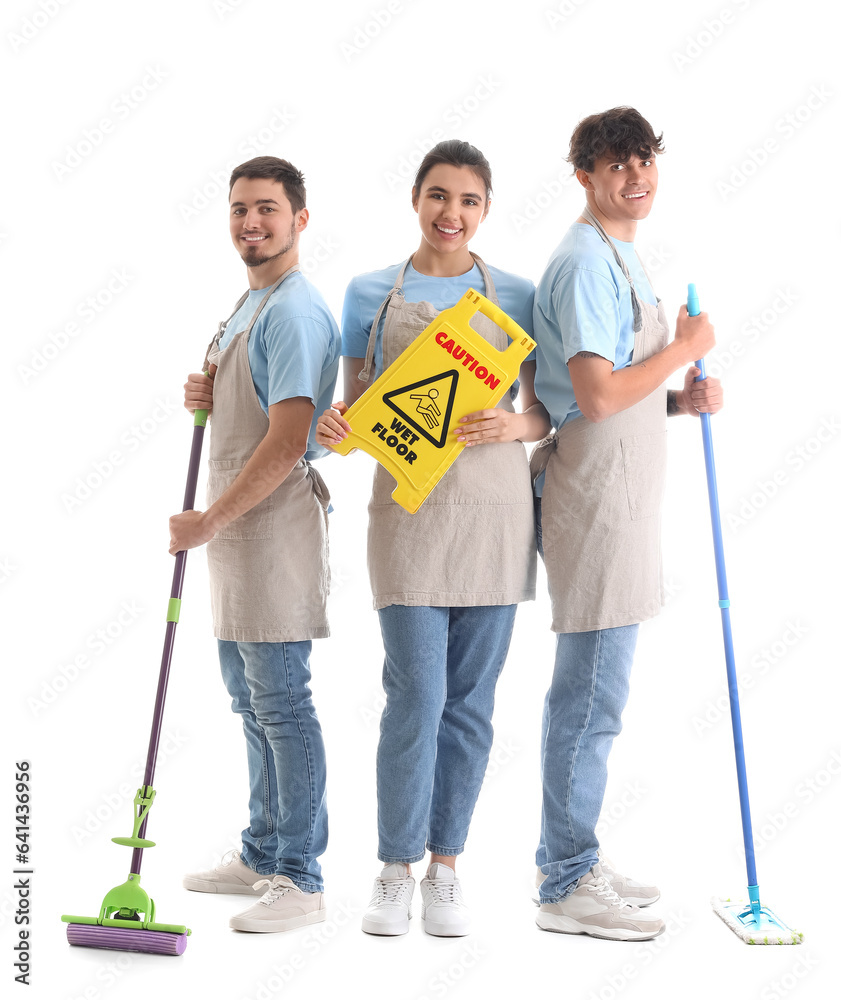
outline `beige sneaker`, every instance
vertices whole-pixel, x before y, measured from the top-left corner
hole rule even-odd
[[[289,930],[324,920],[326,915],[322,893],[304,893],[285,875],[276,875],[271,880],[265,879],[256,883],[255,888],[267,889],[259,900],[243,912],[232,917],[229,922],[230,927],[236,930],[251,932],[277,932]]]
[[[264,877],[246,866],[240,859],[240,852],[235,850],[227,853],[213,870],[186,875],[182,881],[183,887],[192,891],[216,893],[241,894],[256,896],[262,895],[264,889],[255,889],[254,885]]]
[[[654,903],[660,899],[660,890],[652,885],[645,885],[620,873],[614,869],[611,861],[599,851],[598,856],[598,861],[603,873],[608,879],[614,891],[626,901],[638,907],[643,907]],[[536,872],[535,885],[538,889],[547,876],[538,867]]]
[[[612,940],[646,940],[656,937],[666,929],[663,920],[646,915],[641,910],[622,899],[612,887],[601,866],[597,864],[587,873],[581,877],[575,890],[563,899],[555,903],[540,904],[536,922],[541,929],[560,933],[575,934],[587,934],[594,937]]]
[[[615,892],[627,902],[638,907],[648,906],[660,899],[660,890],[656,886],[643,884],[618,872],[614,869],[611,861],[599,851],[598,855],[600,867],[610,882]]]

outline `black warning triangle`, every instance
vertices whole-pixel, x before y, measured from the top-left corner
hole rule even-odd
[[[451,370],[385,393],[382,398],[384,403],[397,413],[425,438],[438,448],[445,446],[459,375],[456,370]]]

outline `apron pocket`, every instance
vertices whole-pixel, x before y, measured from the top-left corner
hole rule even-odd
[[[627,495],[629,512],[631,520],[640,520],[658,516],[660,509],[665,478],[666,441],[665,432],[654,434],[647,434],[623,437],[621,441],[625,483]]]
[[[307,474],[312,484],[313,493],[323,509],[329,513],[333,509],[330,503],[331,495],[323,479],[318,471],[307,461],[306,466]]]
[[[235,519],[217,533],[215,538],[243,540],[254,539],[271,539],[273,535],[273,515],[275,498],[273,493],[249,510]],[[227,490],[240,473],[242,466],[236,463],[210,461],[208,492],[208,506]]]

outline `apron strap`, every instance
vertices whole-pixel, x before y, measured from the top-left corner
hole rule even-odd
[[[625,277],[629,284],[632,297],[634,324],[634,332],[638,332],[642,325],[641,309],[632,277],[624,260],[599,221],[587,204],[582,213],[583,217],[588,220],[611,250]]]
[[[402,286],[406,269],[413,259],[413,253],[404,263],[396,279],[393,287],[379,307],[371,326],[364,364],[363,368],[357,377],[361,381],[366,382],[370,380],[375,353],[377,334],[381,317],[388,306],[393,295],[403,295]],[[479,269],[485,285],[485,296],[498,305],[495,286],[489,271],[483,260],[476,254],[471,251],[471,255]]]
[[[215,349],[218,353],[218,344],[232,318],[248,298],[251,291],[246,291],[237,302],[232,313],[227,320],[220,322],[217,332],[207,349],[203,368],[207,368],[209,357]],[[295,271],[299,271],[300,267],[296,264],[291,267],[269,288],[259,304],[245,331],[245,341],[249,338],[251,329],[272,294],[287,277]]]
[[[359,381],[368,382],[371,377],[374,361],[377,333],[381,317],[388,306],[393,295],[398,294],[403,296],[402,285],[405,272],[412,259],[413,254],[403,264],[392,288],[381,304],[375,316],[370,330],[364,365],[357,377]]]
[[[483,279],[485,287],[485,296],[495,304],[499,305],[495,287],[493,280],[487,267],[483,260],[476,254],[471,251],[470,253],[479,269]]]
[[[249,293],[247,290],[239,299],[229,317],[225,320],[220,322],[216,334],[208,346],[203,363],[203,370],[207,371],[210,356],[215,350],[218,354],[218,344],[230,321],[248,297]]]

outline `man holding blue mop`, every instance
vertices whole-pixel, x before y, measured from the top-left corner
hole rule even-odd
[[[250,287],[210,344],[203,373],[189,375],[184,401],[188,410],[212,409],[208,509],[184,512],[170,519],[171,553],[207,543],[214,625],[224,682],[244,726],[250,786],[250,821],[243,833],[243,848],[212,870],[186,876],[184,886],[195,891],[249,895],[261,898],[229,922],[233,929],[256,932],[282,931],[324,920],[323,885],[319,861],[327,842],[324,744],[309,689],[311,639],[327,636],[326,599],[328,585],[326,487],[308,460],[326,453],[314,441],[315,419],[332,401],[340,350],[339,330],[323,299],[298,269],[299,238],[308,221],[303,174],[285,160],[262,155],[234,169],[230,184],[230,233],[247,269]]]
[[[537,860],[540,895],[537,925],[545,930],[619,940],[645,940],[661,934],[666,925],[640,908],[659,898],[659,890],[622,876],[601,856],[595,831],[606,788],[607,760],[626,702],[639,623],[656,615],[661,608],[660,505],[665,477],[665,416],[719,411],[723,400],[719,382],[712,378],[696,383],[694,362],[714,346],[713,329],[704,313],[690,317],[682,306],[671,343],[666,317],[633,247],[637,223],[648,216],[658,187],[657,154],[663,152],[662,139],[633,108],[621,107],[585,118],[573,132],[569,159],[586,194],[586,206],[552,256],[536,292],[534,322],[537,345],[536,393],[550,414],[556,432],[536,449],[531,462],[540,497],[537,506],[557,643],[553,679],[544,704],[542,739],[543,807]],[[682,390],[666,390],[665,380],[688,365]]]

